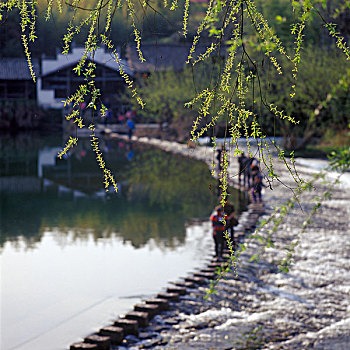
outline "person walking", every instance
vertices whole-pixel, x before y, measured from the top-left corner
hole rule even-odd
[[[234,232],[234,226],[238,226],[238,221],[236,217],[234,205],[231,202],[227,201],[224,206],[224,213],[227,217],[226,222],[226,226],[229,234],[233,249],[235,249],[237,242],[235,241]]]
[[[251,178],[251,182],[253,186],[255,179],[256,176],[260,174],[260,170],[259,166],[253,163],[252,164],[250,170]]]
[[[251,183],[250,179],[251,177],[251,169],[250,169],[252,162],[252,158],[249,154],[248,157],[245,158],[244,163],[244,187],[246,187],[247,186],[249,190]]]
[[[263,183],[263,177],[260,171],[253,177],[251,192],[253,201],[255,204],[258,200],[259,203],[262,202],[262,197],[261,193],[262,191],[262,187],[266,187],[265,186]]]
[[[217,156],[216,156],[218,163],[218,171],[221,172],[222,168],[222,154],[224,149],[224,145],[221,145],[221,147],[217,149]]]
[[[135,128],[135,124],[133,120],[132,119],[131,114],[126,123],[128,128],[128,135],[129,139],[131,139],[133,134],[133,132]]]
[[[212,225],[213,233],[212,231],[215,247],[215,255],[218,260],[222,260],[223,251],[224,247],[224,234],[226,227],[224,223],[224,221],[228,217],[224,214],[223,207],[220,205],[215,208],[215,214],[211,215],[210,219],[212,223]]]
[[[246,157],[243,151],[239,157],[238,156],[239,172],[239,186],[241,183],[241,177],[243,174],[243,180],[244,178],[244,170]]]
[[[121,125],[123,125],[125,121],[125,116],[123,114],[119,114],[118,116],[118,120]]]

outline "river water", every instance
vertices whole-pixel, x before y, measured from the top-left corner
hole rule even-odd
[[[208,229],[207,218],[217,202],[217,186],[205,164],[176,155],[170,155],[155,148],[102,138],[100,144],[105,156],[106,162],[116,176],[120,188],[117,194],[104,192],[102,174],[97,165],[88,140],[82,139],[74,150],[65,160],[56,159],[57,152],[65,142],[60,137],[49,135],[20,134],[15,136],[2,135],[0,143],[0,196],[1,219],[0,223],[1,293],[1,350],[37,350],[66,349],[72,343],[112,322],[121,314],[130,310],[134,304],[161,291],[171,281],[202,265],[212,249],[212,240]],[[246,198],[232,189],[231,200],[241,212],[246,204]]]

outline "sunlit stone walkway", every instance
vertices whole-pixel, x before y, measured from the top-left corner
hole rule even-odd
[[[148,331],[159,330],[143,340],[131,339],[127,348],[182,349],[245,349],[249,348],[266,349],[348,349],[350,345],[350,219],[350,187],[346,177],[313,218],[311,224],[302,232],[301,226],[314,204],[313,198],[328,190],[328,184],[317,182],[314,191],[304,193],[299,207],[289,214],[273,236],[274,248],[266,248],[262,251],[259,263],[249,261],[250,257],[262,249],[256,241],[250,242],[246,251],[241,255],[238,276],[231,273],[217,285],[217,292],[204,301],[205,288],[201,287],[192,291],[163,316],[156,316]],[[265,189],[264,199],[267,218],[276,206],[290,197],[292,193],[286,186],[294,186],[285,168],[276,162],[276,170],[281,176],[282,183],[275,183],[273,189]],[[156,140],[141,139],[140,141],[154,144],[168,151],[179,153],[209,162],[214,158],[211,149],[207,147],[189,149],[186,145]],[[285,248],[300,236],[300,242],[295,251],[293,264],[288,273],[280,273],[276,265],[286,254]],[[298,166],[299,174],[308,180],[315,171],[309,162],[299,162],[306,165]],[[236,159],[231,159],[230,174],[237,173]],[[209,222],[204,228],[210,232]],[[267,229],[261,233],[266,234]]]

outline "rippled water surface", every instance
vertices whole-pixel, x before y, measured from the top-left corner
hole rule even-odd
[[[77,148],[64,161],[54,157],[65,141],[49,136],[27,135],[8,136],[2,135],[1,140],[0,167],[1,219],[0,223],[1,275],[1,349],[41,350],[62,349],[101,327],[110,324],[120,314],[130,310],[133,304],[162,290],[170,280],[174,280],[197,266],[201,266],[212,248],[211,236],[205,221],[217,202],[216,191],[217,186],[205,164],[178,156],[166,154],[158,149],[106,139],[101,139],[101,146],[107,163],[116,175],[120,190],[117,194],[104,192],[102,174],[89,147],[89,140],[81,140]],[[240,198],[239,192],[231,191],[231,200],[240,211],[245,207],[245,198]]]

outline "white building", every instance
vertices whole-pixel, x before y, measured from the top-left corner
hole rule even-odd
[[[73,48],[71,53],[67,55],[60,54],[54,59],[42,58],[41,65],[41,74],[37,82],[37,100],[39,105],[45,108],[64,108],[62,101],[75,92],[79,85],[84,83],[84,76],[75,74],[73,70],[81,58],[84,52],[84,48]],[[92,61],[96,63],[95,80],[96,87],[101,89],[104,97],[114,101],[120,93],[124,90],[125,85],[124,80],[121,76],[119,70],[119,66],[110,53],[101,48],[96,51],[93,57],[89,57],[87,61]],[[125,60],[121,60],[121,64],[123,69],[129,76],[133,75],[131,70],[129,69]]]

